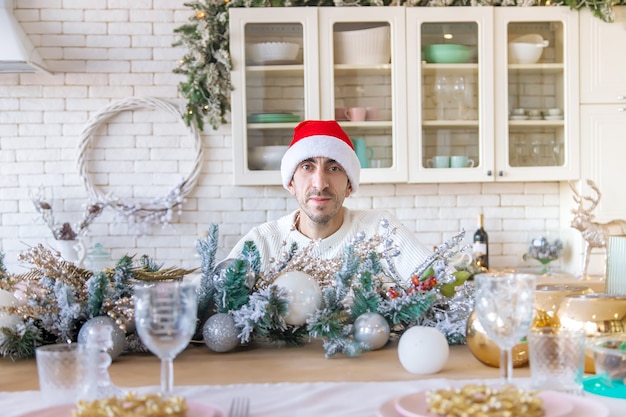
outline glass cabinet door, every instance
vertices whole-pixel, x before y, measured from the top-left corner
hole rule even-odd
[[[498,141],[496,146],[498,155],[498,176],[513,180],[520,178],[551,180],[575,178],[579,169],[578,156],[578,131],[576,127],[578,110],[577,62],[578,20],[575,12],[554,7],[542,7],[533,13],[496,10],[498,47],[495,59],[503,59],[501,83],[496,90],[500,94],[497,98]]]
[[[428,8],[407,8],[408,104],[408,108],[416,111],[408,116],[409,130],[409,169],[411,182],[481,181],[486,179],[487,172],[493,172],[493,148],[491,139],[493,132],[493,77],[488,74],[493,69],[492,36],[492,8],[460,8],[450,7],[445,10],[436,10]]]
[[[337,120],[352,139],[362,167],[361,182],[389,182],[406,181],[406,145],[404,132],[405,96],[400,85],[405,69],[404,44],[404,8],[386,7],[357,8],[343,7],[320,8],[320,41],[321,109],[323,118]]]
[[[280,161],[293,136],[293,127],[306,118],[316,118],[319,114],[317,63],[317,11],[313,8],[232,8],[230,12],[231,55],[233,64],[232,79],[236,90],[233,95],[232,111],[234,143],[234,170],[236,184],[280,184]]]

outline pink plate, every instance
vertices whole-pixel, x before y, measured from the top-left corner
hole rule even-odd
[[[573,402],[574,408],[571,413],[566,416],[569,417],[608,417],[610,413],[608,408],[600,402],[592,398],[588,398],[577,396],[572,396],[568,398]]]
[[[215,406],[189,401],[187,402],[189,409],[187,413],[187,417],[227,417],[223,410]],[[19,417],[72,417],[72,411],[74,408],[74,404],[63,404],[65,405],[60,405],[37,410],[22,415]]]
[[[422,391],[404,396],[398,398],[395,405],[396,410],[400,416],[407,417],[435,417],[438,415],[428,412],[428,406],[426,402],[426,392]],[[544,417],[562,417],[566,416],[573,410],[574,406],[572,400],[572,396],[565,394],[550,391],[546,391],[539,394],[543,401]]]

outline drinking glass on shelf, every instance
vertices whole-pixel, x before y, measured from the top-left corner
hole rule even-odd
[[[196,285],[192,283],[180,282],[161,282],[136,287],[134,295],[135,313],[135,322],[138,333],[142,341],[150,351],[161,359],[161,390],[164,395],[171,395],[173,391],[173,360],[189,343],[194,333],[196,327],[197,307],[197,300]]]
[[[457,103],[457,119],[461,120],[465,118],[465,112],[466,108],[465,101],[466,98],[465,93],[465,80],[463,76],[458,76],[453,80],[452,89],[452,94]]]
[[[476,314],[488,337],[496,343],[501,349],[500,367],[501,379],[504,384],[510,384],[512,380],[513,367],[512,350],[528,333],[533,319],[534,311],[534,305],[535,275],[510,272],[503,273],[487,273],[475,275],[475,308]]]
[[[445,108],[446,104],[449,100],[450,92],[450,85],[449,81],[447,77],[443,75],[438,75],[435,80],[434,87],[435,97],[437,105],[437,120],[445,120]]]

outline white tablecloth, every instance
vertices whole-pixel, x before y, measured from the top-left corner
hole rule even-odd
[[[471,382],[493,384],[499,382],[495,380],[475,380],[453,381],[442,379],[429,380],[388,382],[308,383],[251,384],[210,386],[185,386],[176,388],[176,395],[182,395],[189,400],[215,405],[227,411],[231,400],[236,396],[246,396],[250,399],[252,417],[376,417],[380,406],[391,398],[427,389],[435,389],[464,385]],[[11,393],[6,392],[0,393],[0,416],[5,417],[17,417],[27,412],[44,407],[38,391],[24,391]],[[626,417],[626,400],[601,397],[585,393],[586,397],[597,399],[609,408],[611,417]],[[132,391],[140,393],[157,391],[157,387],[146,387],[138,389],[133,387]],[[582,414],[575,410],[566,417],[597,417]],[[520,386],[527,386],[528,380],[519,378],[515,383]]]

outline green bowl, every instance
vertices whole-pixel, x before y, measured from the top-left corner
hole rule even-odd
[[[465,63],[469,61],[472,52],[468,46],[455,44],[436,44],[432,45],[424,46],[424,54],[423,59],[430,63]]]

